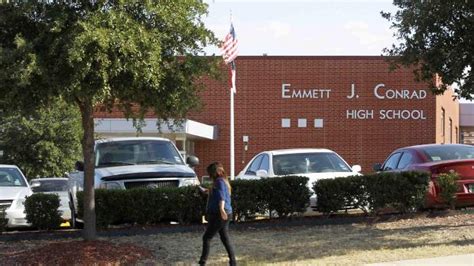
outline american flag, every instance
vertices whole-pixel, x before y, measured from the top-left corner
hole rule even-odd
[[[223,53],[223,57],[226,64],[232,63],[235,59],[237,56],[237,51],[238,53],[237,46],[238,41],[236,38],[235,32],[232,22],[231,24],[230,31],[225,37],[223,41],[221,49],[222,49]]]
[[[231,77],[232,87],[232,92],[236,94],[236,88],[235,84],[236,76],[236,68],[234,60],[236,59],[238,52],[237,46],[238,42],[237,38],[236,37],[234,28],[232,22],[231,25],[229,33],[225,36],[225,37],[222,44],[223,57],[226,64],[230,63],[231,71],[232,79]]]

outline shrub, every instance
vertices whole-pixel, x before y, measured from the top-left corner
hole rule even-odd
[[[359,208],[365,211],[376,212],[386,208],[391,208],[400,212],[408,212],[422,207],[425,200],[426,192],[428,186],[429,174],[422,172],[389,172],[385,173],[379,173],[370,175],[318,180],[313,187],[316,192],[318,209],[322,212],[326,213],[335,212],[347,207]]]
[[[272,213],[274,210],[279,217],[286,217],[298,213],[303,213],[309,205],[309,197],[312,195],[307,186],[308,178],[299,176],[284,176],[286,177],[269,178],[260,180],[262,183],[261,192],[268,207],[269,212]]]
[[[440,195],[443,201],[452,209],[455,209],[456,193],[458,187],[457,180],[459,179],[459,175],[455,172],[451,172],[449,173],[443,173],[438,176],[437,181],[438,184],[440,189]]]
[[[237,180],[231,181],[232,191],[232,204],[234,215],[234,219],[237,221],[247,220],[255,218],[256,214],[263,214],[268,209],[268,205],[262,192],[264,188],[263,187],[263,182],[260,180]]]
[[[183,224],[200,221],[207,201],[199,194],[199,189],[195,186],[189,186],[187,187],[149,189],[145,188],[126,190],[109,190],[97,189],[95,192],[96,214],[97,225],[100,227],[105,227],[109,225],[122,224],[128,223],[145,225],[150,224],[154,224],[166,221],[177,221]],[[81,217],[83,212],[83,192],[79,192],[78,195],[79,216]]]
[[[45,229],[47,230],[59,228],[61,221],[61,215],[58,209],[60,205],[60,200],[58,195],[52,194],[36,193],[26,198],[25,203],[25,207],[26,217],[27,221],[35,227],[39,229]]]
[[[347,208],[360,208],[366,212],[367,200],[367,194],[364,189],[364,178],[360,176],[354,176],[350,177],[341,177],[333,179],[323,179],[319,180],[313,184],[313,188],[316,194],[317,200],[317,210],[323,213],[328,213]]]
[[[0,232],[6,231],[5,230],[8,223],[8,219],[6,217],[5,209],[0,209]]]

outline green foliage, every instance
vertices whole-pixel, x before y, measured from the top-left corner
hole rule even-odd
[[[440,189],[440,195],[444,202],[449,205],[451,209],[455,208],[456,197],[456,193],[458,188],[458,185],[457,180],[459,179],[459,175],[455,172],[451,172],[453,173],[443,173],[438,176],[436,181]]]
[[[207,3],[196,1],[143,1],[12,1],[8,4],[0,4],[0,92],[7,101],[3,102],[4,106],[26,110],[60,96],[69,103],[81,106],[101,104],[109,111],[117,104],[130,117],[141,118],[145,112],[152,110],[161,118],[183,118],[187,112],[199,106],[197,94],[201,84],[198,78],[211,73],[217,75],[217,59],[198,57],[208,44],[217,44],[217,40],[211,31],[205,28],[202,18],[207,14]]]
[[[218,59],[214,57],[199,57],[206,45],[218,43],[213,33],[206,28],[202,19],[207,13],[207,4],[199,0],[175,1],[11,1],[0,5],[0,83],[0,110],[14,109],[25,113],[50,103],[52,99],[61,98],[80,109],[84,134],[82,141],[84,158],[85,200],[92,201],[94,170],[93,157],[94,107],[100,106],[109,112],[116,107],[123,111],[127,118],[143,120],[145,113],[154,112],[156,116],[167,122],[171,119],[182,120],[189,111],[197,109],[200,105],[198,91],[203,88],[202,77],[218,76]],[[86,208],[84,218],[84,239],[95,239],[95,222],[92,208]],[[93,202],[88,202],[87,206],[94,206]]]
[[[44,229],[49,230],[59,228],[62,220],[61,215],[58,209],[60,205],[60,200],[58,195],[54,194],[36,193],[26,198],[25,203],[25,207],[26,217],[27,221],[35,227],[39,229]]]
[[[95,191],[95,197],[97,220],[97,224],[102,227],[118,224],[139,224],[141,225],[154,224],[167,221],[177,221],[183,224],[201,221],[201,218],[205,211],[206,199],[200,195],[197,187],[193,186],[173,188],[145,189],[117,190],[106,190],[100,189]],[[82,217],[83,211],[83,206],[82,202],[83,192],[78,193],[79,217]]]
[[[397,30],[398,44],[394,45],[389,49],[384,50],[386,55],[398,57],[392,59],[394,63],[411,66],[412,65],[418,66],[415,71],[416,79],[431,82],[433,91],[438,94],[444,92],[449,85],[455,83],[460,87],[455,91],[462,97],[472,100],[474,93],[474,79],[472,73],[474,50],[474,36],[472,32],[474,25],[474,1],[416,1],[394,0],[393,4],[400,9],[394,14],[382,12],[382,16],[392,23],[391,27]],[[439,74],[442,78],[443,84],[437,88],[434,79],[434,74]]]
[[[59,99],[50,106],[41,108],[28,115],[21,115],[20,113],[10,114],[3,114],[0,118],[0,127],[1,133],[0,140],[4,154],[1,160],[2,163],[18,165],[28,178],[51,176],[63,176],[65,172],[69,171],[73,168],[75,161],[81,157],[80,139],[82,135],[82,129],[80,123],[80,116],[77,108],[70,106],[63,101]]]
[[[353,207],[374,212],[387,208],[392,208],[400,212],[406,212],[419,209],[424,204],[429,178],[429,174],[424,172],[401,172],[397,173],[380,173],[362,176],[353,176],[344,178],[326,179],[318,180],[314,185],[314,190],[316,191],[318,208],[321,212],[327,213],[334,212],[349,207]]]
[[[268,204],[265,200],[265,197],[263,193],[264,189],[264,183],[260,180],[235,180],[231,181],[232,191],[232,204],[234,215],[234,219],[238,221],[247,220],[255,218],[255,214],[263,214],[268,208]]]
[[[6,218],[6,214],[4,209],[0,209],[0,232],[6,231],[5,230],[8,223],[8,219]]]
[[[177,221],[183,224],[200,222],[206,206],[206,197],[200,193],[196,186],[174,188],[142,189],[118,190],[105,190],[101,189],[95,190],[95,197],[97,220],[97,224],[102,227],[117,224],[137,224],[144,225],[170,221]],[[273,178],[258,180],[237,180],[231,182],[232,190],[232,204],[235,216],[238,221],[255,217],[257,213],[263,214],[271,211],[277,213],[280,218],[304,212],[308,206],[310,193],[307,184],[308,177],[301,177],[289,176],[280,178]],[[83,195],[81,191],[78,195],[78,215],[82,218],[83,210]]]
[[[296,213],[303,213],[309,205],[309,198],[311,194],[307,186],[308,181],[308,177],[292,176],[287,176],[283,177],[262,179],[261,192],[268,208],[271,214],[274,210],[279,217],[285,217],[290,216]]]
[[[367,212],[368,201],[367,194],[365,190],[365,178],[362,176],[353,176],[349,177],[343,177],[332,179],[321,179],[314,183],[313,188],[317,197],[317,207],[319,212],[327,213],[348,208],[357,208],[361,209],[365,212]]]

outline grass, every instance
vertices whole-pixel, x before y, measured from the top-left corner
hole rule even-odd
[[[458,212],[456,214],[444,217],[420,217],[412,219],[404,219],[370,224],[360,223],[341,225],[330,225],[278,226],[270,228],[260,229],[249,227],[237,230],[231,230],[231,235],[240,265],[262,265],[266,264],[283,265],[361,265],[369,263],[433,257],[458,254],[474,253],[474,214]],[[156,258],[155,262],[166,264],[187,265],[196,263],[201,251],[201,232],[156,234],[145,237],[146,246],[154,251]],[[209,265],[222,265],[227,263],[227,256],[217,236],[213,241],[210,258]],[[117,241],[138,243],[144,240],[142,235],[141,236],[122,237]]]
[[[335,220],[318,217],[306,218],[305,223],[283,223],[276,223],[263,227],[258,223],[235,226],[231,226],[231,233],[239,265],[360,265],[371,263],[423,258],[461,254],[474,253],[474,212],[469,211],[451,211],[436,214],[424,213],[406,218],[399,216],[386,216],[378,220],[368,219],[363,222],[355,222],[338,225],[327,225]],[[205,226],[201,229],[183,233],[155,231],[162,232],[118,237],[100,237],[101,240],[139,245],[152,251],[155,258],[151,261],[142,261],[143,264],[186,265],[195,265],[201,253],[201,238]],[[23,240],[2,242],[0,237],[0,266],[2,254],[6,256],[8,252],[33,249],[58,240]],[[209,265],[227,265],[227,256],[218,236],[212,242]],[[319,224],[323,220],[326,225]]]

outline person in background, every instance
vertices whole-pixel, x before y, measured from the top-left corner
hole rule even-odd
[[[236,265],[236,261],[233,246],[230,240],[228,232],[229,224],[232,216],[231,197],[231,187],[222,164],[218,162],[214,162],[207,167],[207,171],[212,181],[212,187],[208,190],[203,188],[203,192],[208,194],[208,200],[206,210],[206,218],[208,222],[206,230],[202,238],[203,240],[203,244],[202,253],[199,261],[199,265],[205,265],[209,254],[210,244],[211,240],[218,232],[222,242],[228,254],[229,260],[229,265]]]

